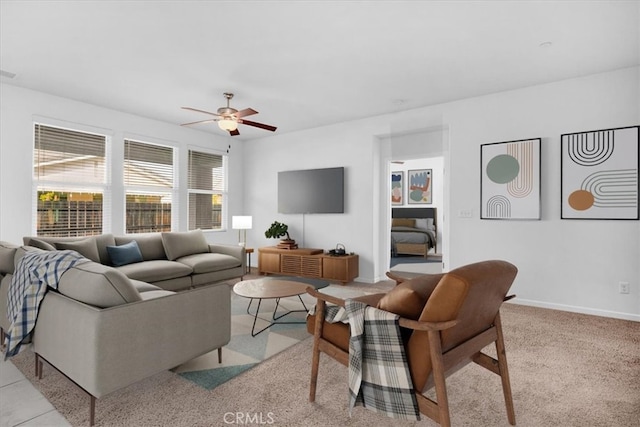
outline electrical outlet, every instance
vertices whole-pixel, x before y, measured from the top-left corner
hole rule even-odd
[[[458,215],[459,218],[472,218],[473,216],[473,211],[471,210],[459,210]]]
[[[622,294],[629,294],[630,292],[629,282],[619,282],[619,293]]]

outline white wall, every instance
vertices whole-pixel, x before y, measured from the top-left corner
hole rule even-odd
[[[248,244],[255,248],[276,243],[264,237],[264,232],[274,219],[289,224],[292,237],[307,247],[332,248],[339,242],[360,255],[360,282],[373,282],[382,278],[386,267],[380,260],[383,248],[381,235],[389,229],[383,222],[387,194],[389,150],[380,143],[381,138],[428,129],[446,129],[447,138],[443,139],[445,174],[444,260],[448,269],[481,259],[502,258],[518,265],[519,274],[512,289],[523,303],[640,320],[639,268],[640,250],[640,221],[582,221],[560,220],[560,175],[559,146],[561,133],[634,125],[640,124],[640,67],[627,69],[334,125],[292,133],[277,134],[246,143],[232,142],[230,157],[230,214],[254,215],[254,228],[248,232]],[[111,130],[114,141],[120,141],[126,133],[175,142],[183,148],[190,144],[225,151],[230,139],[95,106],[2,84],[0,91],[0,239],[18,243],[31,229],[32,125],[34,114]],[[542,219],[538,221],[480,221],[479,214],[480,144],[536,137],[542,137]],[[281,215],[277,213],[276,184],[278,170],[346,166],[346,214],[302,215]],[[236,243],[237,233],[231,231],[211,234],[210,241]],[[632,287],[629,295],[618,294],[618,281],[628,281]],[[468,220],[448,213],[471,209],[475,214]],[[181,201],[186,203],[186,194],[183,190]]]
[[[386,177],[380,175],[389,152],[379,144],[380,139],[401,132],[432,128],[448,129],[448,140],[444,141],[445,175],[445,262],[448,269],[476,261],[496,258],[508,260],[518,266],[519,273],[512,289],[521,303],[640,320],[639,273],[637,265],[640,258],[640,223],[636,221],[582,221],[560,220],[560,135],[564,133],[640,124],[640,68],[635,67],[616,71],[371,118],[298,132],[271,136],[247,143],[245,149],[245,211],[254,216],[254,226],[249,241],[256,247],[275,243],[264,238],[263,232],[273,220],[285,221],[292,228],[293,236],[309,247],[331,248],[339,241],[360,255],[360,281],[371,282],[381,278],[385,268],[380,263],[380,232],[386,232],[386,224],[381,223],[380,206],[386,195]],[[542,219],[538,221],[483,221],[479,219],[480,144],[506,141],[542,137]],[[347,171],[346,194],[346,213],[342,215],[306,215],[281,215],[277,213],[276,177],[279,170],[312,168],[344,165]],[[626,296],[618,293],[618,281],[630,281],[631,293]],[[446,214],[470,209],[474,216],[468,219]],[[405,130],[399,129],[398,123],[406,123]]]
[[[181,212],[179,219],[179,231],[187,231],[186,207],[187,203],[187,153],[188,147],[212,150],[225,154],[230,143],[232,144],[229,155],[229,205],[228,216],[242,214],[242,144],[235,143],[228,137],[213,135],[199,131],[54,96],[9,85],[1,84],[0,92],[0,240],[21,244],[23,236],[32,235],[32,182],[33,126],[34,118],[46,118],[65,123],[72,127],[84,127],[99,128],[111,136],[114,156],[121,158],[124,137],[134,137],[153,142],[166,142],[179,148],[180,175],[179,180]],[[123,212],[124,198],[121,175],[122,162],[113,162],[113,212]],[[209,241],[237,243],[237,233],[232,230],[206,233]],[[114,216],[111,231],[115,234],[124,234],[124,218]]]

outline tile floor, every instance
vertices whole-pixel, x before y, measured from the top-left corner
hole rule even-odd
[[[9,361],[5,361],[3,355],[0,355],[0,426],[4,427],[25,426],[70,426],[66,419],[33,387],[29,380]]]

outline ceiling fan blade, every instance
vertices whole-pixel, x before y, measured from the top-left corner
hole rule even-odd
[[[237,122],[243,124],[271,131],[276,131],[277,127],[260,123],[241,119]]]
[[[182,109],[189,110],[197,112],[199,112],[215,116],[219,116],[219,114],[206,111],[189,107],[181,107]]]
[[[235,115],[238,118],[245,117],[251,115],[257,114],[259,113],[251,108],[247,108],[237,112]]]
[[[240,134],[240,133],[237,129],[235,130],[229,131],[230,135],[232,136],[236,136]]]
[[[197,124],[204,123],[216,122],[220,119],[207,119],[205,120],[204,120],[192,122],[181,124],[181,126],[185,126]]]

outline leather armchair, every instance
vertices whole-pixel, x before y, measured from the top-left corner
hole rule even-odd
[[[420,412],[444,426],[450,426],[450,417],[445,378],[472,361],[500,376],[509,422],[515,426],[515,416],[499,310],[503,301],[511,299],[506,295],[517,274],[517,267],[505,261],[493,260],[466,265],[445,274],[427,275],[404,281],[398,278],[396,287],[386,294],[370,295],[356,299],[376,307],[399,315],[399,324],[402,330],[410,373]],[[312,288],[307,292],[317,298],[316,314],[307,318],[307,330],[314,335],[309,402],[315,401],[320,353],[325,353],[344,365],[348,365],[349,325],[325,322],[324,311],[327,302],[344,306],[344,300],[323,294]],[[481,351],[490,343],[496,346],[497,360]],[[426,397],[422,393],[435,387],[436,401]]]

